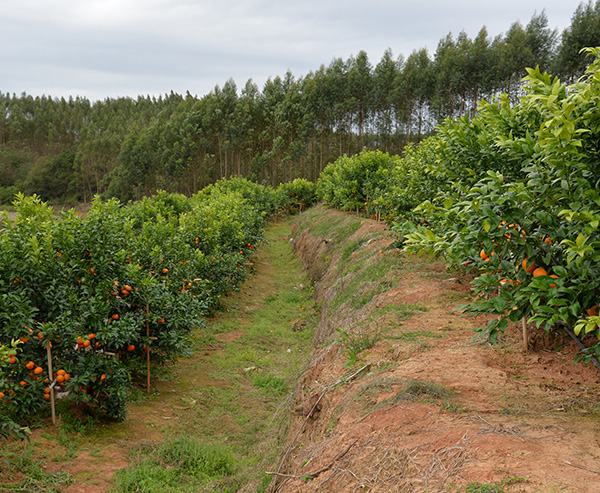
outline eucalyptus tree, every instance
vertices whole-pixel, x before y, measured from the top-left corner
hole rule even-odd
[[[403,91],[406,98],[406,106],[408,114],[407,127],[407,139],[411,141],[412,127],[415,126],[417,134],[417,141],[421,141],[424,131],[429,131],[432,126],[430,118],[431,114],[431,105],[433,98],[435,86],[435,80],[434,67],[426,49],[414,50],[407,59],[403,69],[403,74],[405,83]]]
[[[403,59],[394,60],[392,51],[389,47],[384,53],[381,59],[374,69],[373,74],[372,107],[376,138],[374,145],[388,152],[392,145],[392,135],[395,129],[394,121],[395,117],[394,109],[395,105],[394,93],[400,72],[402,68]]]
[[[576,9],[571,19],[571,24],[563,31],[554,64],[554,72],[572,81],[583,74],[587,65],[590,61],[581,50],[586,47],[593,47],[600,46],[600,0],[598,0],[594,3],[590,0],[586,3],[582,2]]]
[[[367,53],[361,50],[355,57],[351,57],[348,63],[348,83],[349,109],[351,114],[352,124],[352,128],[357,128],[357,144],[354,149],[357,153],[366,145],[365,136],[365,127],[369,121],[371,112],[373,86],[372,67],[369,61]]]

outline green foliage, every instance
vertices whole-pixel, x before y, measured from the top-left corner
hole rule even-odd
[[[89,212],[82,218],[72,211],[61,213],[59,217],[39,197],[18,195],[14,203],[18,216],[0,235],[0,298],[3,308],[0,314],[0,418],[9,425],[15,417],[31,416],[45,406],[45,391],[60,369],[69,377],[56,388],[67,393],[70,401],[84,405],[107,417],[122,420],[131,390],[132,374],[144,373],[148,350],[153,364],[161,364],[189,352],[191,329],[203,325],[202,317],[218,306],[221,297],[236,289],[246,276],[248,258],[262,239],[266,214],[279,209],[276,192],[245,180],[236,179],[218,184],[190,199],[178,194],[162,193],[125,206],[115,199],[107,201],[95,199]],[[46,346],[51,342],[54,375],[47,375]],[[298,189],[311,189],[300,183]]]
[[[326,168],[318,185],[319,193],[330,205],[345,209],[362,209],[361,203],[376,205],[392,223],[407,251],[442,256],[455,268],[464,267],[478,275],[472,284],[481,297],[463,308],[469,313],[492,316],[479,335],[494,342],[511,321],[517,322],[524,317],[549,330],[557,324],[565,324],[583,338],[594,338],[595,342],[577,358],[588,362],[592,356],[600,356],[600,318],[595,307],[600,304],[600,235],[600,197],[596,191],[600,182],[598,123],[600,65],[597,48],[586,50],[596,58],[578,83],[568,86],[538,69],[528,69],[524,94],[516,105],[507,94],[490,103],[482,102],[474,119],[449,119],[439,126],[437,134],[408,149],[403,159],[365,151],[359,155],[342,158]],[[372,296],[368,290],[363,293],[354,285],[355,303],[367,302]],[[542,270],[526,272],[522,265],[525,259]],[[389,178],[379,181],[370,177],[385,174]],[[351,251],[347,250],[342,257],[342,267]]]
[[[600,247],[597,185],[600,181],[597,114],[600,63],[597,59],[589,67],[585,78],[575,85],[566,86],[537,70],[529,70],[526,93],[517,106],[510,106],[504,98],[498,105],[485,105],[473,121],[448,122],[432,140],[444,151],[428,168],[428,172],[448,179],[453,185],[452,190],[441,187],[413,211],[416,221],[399,225],[408,250],[442,255],[455,265],[465,265],[479,275],[474,282],[475,289],[485,296],[465,307],[469,313],[482,313],[494,316],[481,333],[493,342],[505,329],[509,321],[515,322],[524,317],[548,329],[561,322],[573,328],[581,336],[598,336],[597,319],[590,309],[599,302],[600,292],[598,264]],[[546,269],[534,275],[525,271],[521,265],[524,259]],[[599,346],[597,341],[583,356],[584,360],[597,353]],[[468,136],[475,127],[482,136],[475,141]],[[454,148],[461,148],[460,152],[445,152]]]
[[[290,214],[301,212],[316,203],[317,200],[316,185],[305,179],[297,178],[291,182],[281,184],[277,189],[278,199],[280,209],[283,213]]]
[[[333,163],[327,166],[321,174],[317,187],[319,198],[330,206],[345,210],[358,210],[365,211],[369,214],[378,214],[384,204],[382,196],[388,185],[389,176],[398,159],[380,151],[368,151],[364,150],[359,154],[351,157],[343,156]]]

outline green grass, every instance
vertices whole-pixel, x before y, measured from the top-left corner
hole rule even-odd
[[[299,217],[298,222],[300,229],[307,229],[309,233],[315,236],[329,239],[336,243],[341,243],[351,236],[360,228],[363,218],[349,214],[330,215],[328,210],[322,205],[316,205],[308,210]],[[325,218],[327,220],[319,220]]]
[[[434,399],[447,399],[453,396],[453,393],[441,385],[429,382],[411,379],[406,382],[402,391],[397,394],[394,400],[397,401],[402,401],[404,400],[413,401],[422,396],[425,396]]]
[[[252,491],[264,490],[270,481],[263,473],[275,464],[284,444],[292,403],[288,396],[299,375],[310,359],[314,324],[318,318],[313,315],[312,290],[299,287],[309,285],[287,239],[291,232],[290,221],[269,225],[266,232],[267,240],[259,249],[257,262],[268,265],[268,276],[251,278],[240,294],[224,300],[225,311],[207,322],[203,335],[195,339],[195,354],[204,354],[210,346],[213,350],[208,358],[194,358],[188,365],[184,359],[173,379],[186,389],[186,403],[179,415],[179,422],[168,423],[166,431],[174,437],[160,446],[137,450],[131,467],[119,473],[114,492],[141,491],[237,491],[244,486],[252,485]],[[306,322],[307,330],[294,331],[293,326],[299,320]],[[236,336],[227,340],[226,333],[232,333]]]
[[[426,401],[430,401],[438,404],[446,410],[450,410],[455,409],[450,400],[454,395],[451,391],[440,385],[435,383],[411,379],[407,380],[383,378],[366,383],[361,386],[356,395],[356,399],[361,403],[364,413],[369,413],[376,409],[386,408],[404,401],[415,401],[422,398]],[[394,394],[377,403],[377,398],[382,394],[388,394],[394,392]],[[457,406],[455,412],[459,412]]]
[[[371,301],[377,295],[385,292],[398,285],[401,262],[399,258],[389,255],[379,255],[365,250],[365,253],[348,266],[348,271],[352,273],[340,285],[330,305],[330,311],[337,311],[342,305],[347,303],[352,309],[359,309]]]
[[[462,491],[466,493],[509,493],[508,486],[512,484],[525,483],[529,481],[525,478],[517,477],[510,477],[508,476],[499,482],[487,484],[482,484],[477,481],[469,483]]]
[[[267,393],[272,393],[276,395],[282,395],[286,393],[288,387],[287,383],[284,379],[268,374],[270,375],[258,376],[253,379],[253,383],[255,386],[260,388]]]
[[[22,478],[12,482],[1,481],[0,491],[8,492],[12,491],[51,492],[60,491],[65,487],[72,483],[72,479],[69,473],[63,471],[59,471],[55,473],[47,473],[44,468],[45,464],[41,459],[34,457],[35,448],[33,443],[9,442],[0,442],[2,446],[0,449],[0,475],[5,478],[14,476]]]

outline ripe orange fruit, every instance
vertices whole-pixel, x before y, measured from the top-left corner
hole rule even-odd
[[[546,276],[549,274],[547,272],[544,268],[540,267],[538,268],[536,268],[533,272],[533,277]]]
[[[65,380],[65,376],[61,374],[57,375],[56,379],[58,383],[63,383]]]
[[[100,377],[100,380],[103,381],[106,379],[106,374],[102,374]]]
[[[124,288],[126,291],[130,292],[132,289],[133,288],[129,285],[125,285]]]
[[[593,306],[587,310],[587,314],[590,316],[598,316],[598,312],[597,311],[598,305],[595,305]]]
[[[44,393],[49,394],[51,390],[49,389],[51,388],[47,387],[44,389]]]
[[[34,373],[34,374],[39,375],[42,373],[43,373],[43,368],[39,366],[35,368]]]
[[[9,364],[12,364],[16,362],[16,357],[14,355],[10,355],[9,358]]]
[[[35,363],[33,361],[29,361],[25,366],[26,366],[26,369],[31,370],[35,367]]]
[[[57,371],[57,375],[63,375],[63,377],[66,373],[67,372],[63,369],[61,369]]]
[[[163,275],[164,274],[168,273],[168,269],[167,268],[163,268],[162,271]]]
[[[70,378],[70,374],[65,374],[64,377],[64,381],[67,382],[68,382]]]
[[[532,260],[528,266],[527,260],[527,256],[522,262],[522,264],[521,264],[524,270],[528,273],[533,273],[536,268],[535,264]]]
[[[87,335],[89,336],[88,337],[90,340],[96,338],[96,334],[92,333],[91,333]]]
[[[116,321],[117,320],[119,319],[119,314],[116,314],[116,313],[112,315],[111,318],[111,319]]]
[[[44,395],[44,399],[47,400],[51,399],[50,398],[50,394],[49,393],[45,393]]]
[[[84,348],[85,347],[89,347],[91,343],[92,342],[88,339],[85,339],[83,343]]]
[[[0,392],[0,400],[4,398],[5,394],[2,392]]]
[[[560,276],[553,274],[548,277],[550,277],[556,279]],[[551,288],[556,288],[557,286],[557,285],[553,283],[551,284],[550,285]]]
[[[20,381],[19,384],[23,387],[25,387],[27,384],[27,382],[25,381]]]
[[[135,345],[132,344],[128,346],[127,349],[128,352],[131,352],[135,350]]]

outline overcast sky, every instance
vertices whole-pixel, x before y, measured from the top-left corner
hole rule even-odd
[[[388,47],[396,58],[425,46],[432,56],[440,39],[450,32],[455,36],[463,29],[472,39],[485,24],[491,37],[503,33],[517,20],[526,26],[534,12],[545,10],[550,26],[560,32],[568,26],[579,1],[574,0],[229,0],[0,0],[0,92],[58,97],[81,96],[94,100],[110,97],[166,94],[171,91],[202,96],[232,77],[240,90],[250,78],[261,88],[269,77],[283,76],[289,69],[297,79],[338,57],[345,59],[362,50],[366,51],[372,65],[376,65]]]

